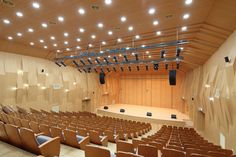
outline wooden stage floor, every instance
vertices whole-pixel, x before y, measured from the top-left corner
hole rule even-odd
[[[179,126],[192,127],[192,123],[189,118],[189,116],[178,111],[174,109],[162,108],[152,107],[146,106],[142,106],[126,104],[115,104],[113,105],[106,105],[110,108],[106,110],[102,108],[104,107],[103,106],[97,109],[97,113],[101,115],[114,117],[127,119],[132,120],[136,120],[146,122],[159,124],[163,124]],[[176,114],[177,118],[178,119],[171,119],[171,114]],[[147,112],[152,112],[152,117],[145,116]],[[125,109],[125,113],[120,113],[121,108]]]

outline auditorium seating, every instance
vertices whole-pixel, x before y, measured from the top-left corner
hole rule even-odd
[[[109,150],[104,148],[99,147],[90,145],[87,145],[85,148],[85,157],[115,157],[115,156],[111,154]]]
[[[144,144],[140,144],[139,146],[138,144],[138,154],[143,156],[146,157],[157,157],[158,155],[158,151],[156,147],[154,146],[152,146]]]
[[[102,136],[101,133],[100,135],[98,131],[90,130],[92,131],[89,131],[90,142],[92,142],[92,143],[104,146],[107,146],[108,144],[108,137],[106,136]]]
[[[113,132],[109,130],[105,130],[104,134],[108,137],[108,141],[111,142],[116,143],[118,140],[118,135],[114,134]]]
[[[122,152],[126,152],[135,153],[135,151],[134,147],[132,143],[130,143],[123,141],[117,141],[116,145],[117,143],[116,147],[117,145],[117,152],[122,151]]]
[[[127,152],[120,152],[122,151],[116,153],[116,157],[145,157],[140,155],[139,155]]]

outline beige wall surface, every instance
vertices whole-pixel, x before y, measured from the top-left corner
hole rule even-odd
[[[53,62],[43,59],[8,53],[0,52],[0,103],[13,106],[18,105],[27,108],[32,107],[32,108],[48,110],[49,111],[54,106],[59,106],[61,111],[79,111],[83,109],[85,110],[94,111],[100,102],[100,90],[98,80],[98,74],[94,73],[81,73],[74,68],[68,66],[66,67],[59,67]],[[91,100],[82,102],[85,97],[91,98]],[[41,70],[44,69],[44,72]]]
[[[183,95],[190,109],[190,117],[193,119],[195,127],[208,139],[213,142],[220,144],[220,133],[223,133],[226,139],[226,147],[236,150],[236,95],[236,62],[235,58],[236,54],[236,32],[234,32],[225,42],[213,56],[202,66],[198,68],[187,74],[183,90]],[[231,63],[225,63],[224,58],[225,56],[229,56],[231,59]],[[203,112],[200,112],[199,109],[203,109]]]

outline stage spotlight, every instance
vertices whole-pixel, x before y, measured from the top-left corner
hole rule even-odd
[[[148,65],[146,65],[146,71],[148,71]]]
[[[100,62],[96,57],[95,61],[96,59],[97,64],[100,64]]]
[[[141,70],[140,69],[138,65],[137,67],[137,71]]]
[[[78,67],[79,67],[79,65],[75,60],[71,61]]]
[[[128,69],[129,67],[129,71],[131,71],[131,67],[129,65]]]
[[[180,63],[178,61],[176,64],[176,68],[179,69],[180,65]]]
[[[83,60],[80,60],[80,62],[84,65],[86,65]]]
[[[113,66],[113,71],[116,72],[116,68],[114,67]]]
[[[154,64],[154,70],[158,70],[159,66],[159,64]]]
[[[59,62],[65,67],[66,67],[66,63],[65,65],[64,61]]]
[[[168,68],[168,64],[166,62],[165,67],[166,71]]]
[[[140,60],[138,58],[138,54],[135,54],[136,61]]]
[[[164,58],[165,56],[165,50],[161,50],[161,58]]]
[[[113,58],[116,63],[118,62],[116,56],[113,57]]]
[[[54,63],[60,67],[62,66],[57,62]]]
[[[124,54],[124,58],[127,63],[128,61],[126,54],[125,56]]]
[[[92,65],[93,64],[90,59],[87,59],[88,62]]]
[[[97,73],[96,67],[95,69],[94,67],[94,71]]]
[[[181,48],[177,47],[176,52],[176,57],[179,57],[180,56]]]
[[[124,71],[123,67],[120,67],[121,71],[123,72]]]

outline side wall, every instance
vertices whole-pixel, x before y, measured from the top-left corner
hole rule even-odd
[[[225,137],[225,144],[227,148],[233,148],[236,152],[236,135],[235,137],[236,129],[236,74],[235,76],[236,68],[236,62],[235,58],[236,54],[236,32],[234,32],[212,57],[202,66],[194,70],[186,75],[186,80],[185,82],[183,95],[185,98],[186,102],[190,108],[190,115],[194,122],[195,127],[208,139],[213,142],[219,144],[223,141],[220,141],[220,134],[223,134]],[[224,58],[225,56],[229,56],[231,59],[231,63],[225,63]],[[203,109],[203,112],[198,111]]]

